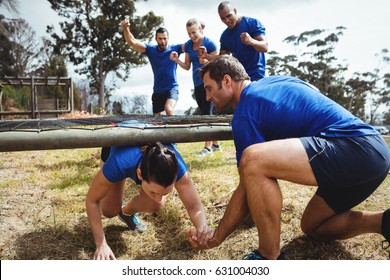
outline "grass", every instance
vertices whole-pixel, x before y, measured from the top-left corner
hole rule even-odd
[[[93,239],[89,228],[85,211],[85,196],[92,178],[99,168],[100,149],[80,149],[76,150],[62,150],[2,153],[0,159],[0,203],[0,229],[0,259],[89,259],[94,251]],[[148,225],[148,231],[144,233],[130,232],[117,218],[110,219],[102,218],[107,240],[118,259],[195,259],[199,260],[218,259],[240,259],[242,255],[257,247],[257,229],[243,226],[236,231],[219,247],[211,250],[201,251],[193,251],[186,241],[185,232],[191,225],[187,214],[176,192],[168,196],[166,204],[161,212],[154,214],[141,214],[141,218]],[[380,247],[381,235],[369,234],[343,241],[317,242],[306,237],[300,230],[300,218],[308,201],[316,188],[304,187],[280,180],[284,200],[283,204],[281,246],[286,253],[288,259],[386,259],[387,255]],[[203,148],[203,143],[186,143],[178,144],[178,148],[188,165],[190,173],[206,212],[209,224],[217,225],[238,182],[234,146],[232,141],[222,141],[223,152],[206,158],[200,158],[194,155]],[[374,194],[357,208],[376,211],[388,208],[388,202],[390,186],[390,175]],[[139,192],[139,187],[128,181],[124,197],[129,198]]]

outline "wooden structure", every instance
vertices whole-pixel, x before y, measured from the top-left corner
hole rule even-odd
[[[37,118],[41,118],[41,116],[52,117],[58,116],[58,114],[73,112],[74,110],[73,84],[71,78],[59,77],[15,77],[5,76],[4,78],[0,78],[0,119],[8,115],[26,115],[33,119]],[[23,111],[3,111],[2,105],[2,90],[4,86],[27,86],[31,88],[31,96],[30,109]],[[58,99],[37,99],[37,86],[61,86],[66,88],[67,94],[66,104],[60,105]]]

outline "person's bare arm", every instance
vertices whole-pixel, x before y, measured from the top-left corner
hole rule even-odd
[[[185,70],[189,70],[191,66],[191,63],[190,58],[188,53],[185,53],[185,60],[184,62],[180,60],[179,56],[177,52],[172,52],[170,55],[170,59],[175,62],[182,68]],[[184,52],[184,43],[182,46],[182,52]]]
[[[198,58],[203,61],[210,61],[217,57],[218,55],[218,51],[211,52],[210,54],[208,53],[206,47],[202,46],[200,46],[198,50]]]
[[[108,191],[112,184],[104,176],[101,168],[94,178],[88,191],[86,198],[86,209],[89,223],[95,243],[96,247],[93,257],[94,260],[103,259],[115,259],[114,255],[107,243],[105,237],[101,217],[100,201],[101,201]]]
[[[249,213],[249,209],[246,198],[246,192],[243,186],[239,185],[233,194],[230,200],[226,210],[215,231],[213,235],[207,242],[203,242],[196,237],[196,231],[191,229],[188,233],[188,241],[193,248],[193,249],[200,250],[213,248],[220,245],[233,231],[237,229]]]
[[[203,206],[199,198],[195,188],[191,179],[187,171],[182,178],[176,182],[175,187],[184,205],[195,228],[197,239],[203,243],[212,237],[213,231],[207,224],[207,222]]]
[[[268,52],[268,44],[265,36],[257,36],[253,38],[246,32],[243,32],[240,36],[242,42],[247,45],[252,46],[256,51],[261,52]]]
[[[127,43],[136,51],[141,53],[145,53],[146,49],[146,45],[140,41],[136,39],[130,30],[130,22],[126,19],[121,22],[121,25],[123,29],[124,37]]]

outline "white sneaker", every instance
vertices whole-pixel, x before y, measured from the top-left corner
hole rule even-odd
[[[203,148],[197,155],[198,156],[203,156],[201,157],[206,156],[212,154],[212,150],[208,150],[207,148]]]
[[[222,152],[222,149],[220,145],[217,147],[216,148],[213,144],[211,147],[212,152],[216,151],[221,152]]]

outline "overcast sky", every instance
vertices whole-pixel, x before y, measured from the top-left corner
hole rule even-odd
[[[241,15],[258,18],[266,28],[269,50],[273,50],[285,55],[291,52],[288,45],[281,41],[289,35],[298,35],[303,32],[319,28],[333,31],[337,26],[343,26],[347,28],[336,49],[338,59],[346,61],[352,71],[371,71],[378,64],[375,54],[384,48],[390,49],[390,0],[274,0],[268,1],[239,0],[231,1]],[[150,0],[146,2],[140,1],[136,4],[137,14],[144,14],[151,10],[157,15],[164,17],[166,27],[170,33],[170,43],[182,43],[188,40],[185,25],[188,19],[196,17],[204,21],[206,25],[205,34],[218,44],[220,35],[225,28],[217,13],[217,6],[222,1],[206,0],[191,1],[175,0]],[[61,19],[51,10],[50,5],[46,0],[20,0],[21,17],[25,19],[40,36],[45,36],[46,25],[57,25]],[[152,93],[153,77],[150,65],[146,66],[133,71],[127,82],[119,84],[121,93],[132,93],[137,92]],[[180,96],[177,108],[185,109],[196,104],[192,99],[190,91],[193,87],[191,70],[186,71],[178,67],[178,76],[180,87]],[[0,14],[5,12],[1,9]]]

